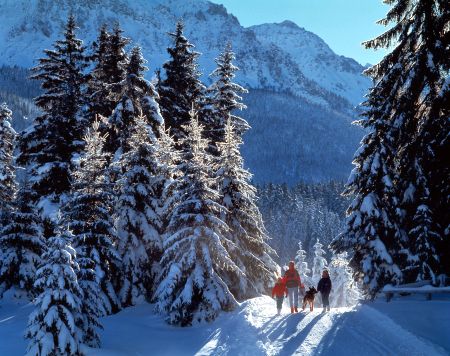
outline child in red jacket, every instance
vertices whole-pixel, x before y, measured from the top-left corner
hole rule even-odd
[[[287,298],[287,289],[284,283],[283,282],[282,278],[278,278],[276,283],[272,290],[272,298],[276,297],[277,313],[277,315],[280,315],[282,307],[283,300],[285,295]]]

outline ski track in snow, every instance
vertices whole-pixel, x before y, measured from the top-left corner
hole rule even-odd
[[[101,330],[102,349],[85,349],[87,356],[160,355],[178,356],[183,355],[231,355],[255,356],[264,355],[270,356],[279,355],[394,355],[398,356],[433,355],[448,355],[450,351],[430,341],[430,337],[424,338],[417,336],[414,330],[422,329],[422,325],[413,321],[410,328],[403,323],[403,327],[395,322],[386,314],[367,304],[358,305],[352,308],[337,308],[323,314],[318,302],[313,312],[302,312],[290,315],[285,302],[281,316],[275,316],[275,303],[270,297],[262,297],[243,302],[236,312],[224,313],[213,323],[197,325],[189,328],[174,327],[166,324],[161,316],[153,314],[153,305],[145,304],[126,309],[115,315],[101,319],[105,330]],[[23,355],[27,344],[23,338],[28,316],[33,307],[28,304],[16,305],[0,302],[0,356]],[[423,301],[425,308],[424,316],[437,321],[433,326],[428,325],[445,335],[450,328],[450,324],[442,318],[435,316],[450,311],[449,301],[433,302]],[[421,311],[415,307],[418,305],[407,301],[399,301],[397,307],[393,302],[389,307],[404,310],[411,304],[410,312],[418,312],[414,317],[419,318]],[[413,320],[406,315],[404,320]]]

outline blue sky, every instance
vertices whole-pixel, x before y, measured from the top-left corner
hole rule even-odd
[[[354,58],[362,64],[369,63],[373,64],[377,62],[384,56],[385,52],[380,50],[376,51],[364,49],[361,43],[380,34],[386,29],[382,26],[375,24],[376,20],[384,17],[389,7],[383,4],[381,0],[210,0],[224,5],[228,11],[235,15],[243,26],[247,27],[253,25],[265,23],[278,22],[285,20],[292,20],[300,26],[318,35],[338,54]]]

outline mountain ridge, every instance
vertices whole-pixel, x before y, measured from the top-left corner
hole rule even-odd
[[[15,65],[30,67],[34,65],[41,54],[43,48],[49,48],[61,33],[68,14],[72,12],[76,17],[80,28],[79,35],[87,44],[93,41],[101,24],[105,22],[111,24],[118,21],[134,43],[141,46],[152,70],[161,66],[168,57],[165,49],[171,43],[166,33],[173,30],[176,21],[181,18],[186,24],[186,35],[202,54],[199,60],[200,66],[204,71],[204,81],[209,81],[208,75],[214,68],[214,59],[224,47],[227,42],[231,40],[237,58],[236,63],[241,69],[237,78],[238,82],[250,88],[275,90],[281,92],[285,91],[303,98],[316,104],[332,107],[338,102],[349,110],[358,103],[368,85],[368,79],[361,75],[363,67],[353,60],[335,54],[321,38],[289,21],[278,24],[265,24],[246,28],[241,26],[237,18],[228,12],[224,6],[212,3],[205,0],[156,0],[148,1],[104,0],[75,1],[65,0],[2,0],[0,6],[3,10],[0,15],[3,25],[0,29],[0,64]],[[354,68],[349,75],[357,84],[355,91],[345,82],[347,87],[343,89],[336,86],[337,80],[328,83],[327,78],[331,71],[340,70],[336,66],[329,67],[333,59],[345,63],[352,61]],[[320,52],[303,57],[298,53],[288,50],[293,42],[314,43]],[[320,69],[331,67],[324,76],[317,76],[320,71],[311,71],[310,60],[314,60]],[[262,29],[271,32],[278,41],[269,41],[261,35]],[[283,40],[280,36],[288,34],[282,28],[291,28],[290,37]],[[341,67],[338,78],[342,78],[346,69]],[[21,9],[22,15],[14,16]],[[328,51],[320,50],[326,47]]]
[[[215,68],[215,59],[229,40],[236,55],[236,65],[241,68],[237,73],[236,81],[249,89],[251,94],[245,97],[249,108],[241,114],[250,122],[253,129],[246,134],[243,152],[246,164],[255,175],[255,183],[273,182],[293,184],[300,180],[319,181],[334,179],[345,180],[350,170],[352,157],[363,132],[349,123],[357,116],[356,106],[369,86],[369,80],[360,73],[364,68],[352,59],[336,55],[321,38],[288,20],[278,24],[265,24],[246,28],[223,6],[204,0],[86,0],[0,0],[0,65],[30,67],[37,63],[36,59],[42,57],[44,48],[51,48],[54,41],[60,38],[69,13],[75,14],[79,27],[78,35],[87,45],[96,39],[99,27],[104,23],[111,25],[118,20],[126,35],[133,40],[132,45],[140,45],[150,68],[147,77],[152,77],[154,72],[169,58],[166,48],[171,45],[171,38],[166,34],[174,30],[176,21],[183,18],[186,36],[202,54],[199,58],[199,67],[203,72],[202,80],[208,85],[211,81],[209,75]],[[19,101],[15,99],[15,128],[21,129],[31,122],[17,119],[20,115],[30,116],[34,110],[30,102],[28,112],[21,111]],[[0,91],[0,100],[8,99],[8,90]],[[20,94],[29,101],[31,97],[25,93],[10,92],[15,95]],[[5,83],[4,89],[8,87],[8,78],[0,79],[0,84]],[[321,140],[326,140],[329,144],[323,145]]]

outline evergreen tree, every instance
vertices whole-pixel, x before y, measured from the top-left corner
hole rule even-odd
[[[36,277],[35,288],[42,291],[34,303],[36,307],[30,316],[25,338],[30,339],[27,351],[27,355],[52,355],[56,356],[69,355],[82,355],[80,348],[82,333],[78,326],[78,322],[80,318],[83,293],[77,281],[78,266],[75,260],[75,250],[71,247],[69,241],[73,238],[68,230],[48,239],[48,248],[43,256],[44,265],[38,269]]]
[[[118,214],[118,223],[119,249],[123,261],[120,297],[123,306],[134,305],[142,298],[150,296],[153,290],[154,278],[158,270],[158,263],[162,253],[162,243],[160,235],[162,231],[162,221],[159,210],[160,202],[166,182],[166,176],[158,158],[158,142],[156,136],[144,117],[138,117],[134,124],[128,144],[130,148],[128,152],[123,155],[120,165],[124,173],[118,183],[119,196],[116,210]]]
[[[233,82],[235,76],[235,72],[240,69],[232,63],[235,59],[235,55],[232,50],[231,44],[229,42],[223,51],[215,61],[218,67],[209,75],[218,79],[207,89],[212,94],[208,99],[211,109],[209,114],[210,118],[205,130],[207,137],[211,139],[213,143],[224,141],[226,123],[229,118],[238,136],[242,136],[249,126],[245,119],[235,115],[236,110],[242,110],[246,108],[242,101],[240,94],[244,94],[248,92],[245,88]]]
[[[192,113],[191,123],[185,128],[188,135],[183,144],[185,149],[183,170],[185,174],[184,179],[179,181],[179,189],[180,201],[171,214],[170,222],[163,240],[163,255],[161,259],[161,267],[160,282],[155,294],[157,302],[157,310],[168,313],[168,321],[173,324],[178,324],[182,326],[190,325],[197,322],[213,320],[221,310],[229,311],[238,305],[222,276],[227,276],[231,273],[241,274],[239,267],[233,262],[223,244],[223,240],[228,231],[228,227],[220,218],[221,213],[225,208],[218,203],[219,193],[214,189],[215,181],[211,178],[210,167],[210,156],[206,153],[207,142],[202,136],[202,127]]]
[[[448,177],[450,177],[450,166],[448,162],[448,152],[450,148],[449,122],[450,110],[450,77],[441,79],[440,89],[435,98],[427,105],[422,117],[422,122],[417,136],[417,140],[422,148],[423,155],[420,160],[420,164],[422,180],[426,179],[425,190],[419,186],[419,191],[416,211],[410,231],[417,233],[416,227],[420,227],[421,220],[427,221],[425,225],[440,236],[432,234],[433,238],[429,240],[428,253],[421,257],[430,260],[430,265],[436,274],[450,275],[450,185]],[[448,54],[449,43],[448,26],[447,29],[447,45],[442,45],[443,55],[447,60],[442,67],[445,72],[450,73],[450,62]],[[440,264],[436,265],[436,259],[432,252],[434,248]],[[450,18],[449,10],[447,8],[447,19]],[[412,236],[412,241],[416,241],[416,237]],[[421,205],[427,206],[426,211]]]
[[[431,107],[427,115],[426,120],[421,130],[420,135],[425,141],[429,143],[427,149],[428,156],[423,161],[423,168],[429,181],[430,197],[430,204],[433,208],[435,223],[439,225],[441,229],[442,242],[438,246],[438,253],[440,257],[440,268],[439,272],[444,275],[450,275],[450,182],[450,166],[448,163],[448,152],[450,148],[450,136],[448,133],[450,111],[450,78],[448,76],[442,85],[441,90],[438,96]],[[450,72],[450,60],[448,60],[446,68],[447,72]]]
[[[332,297],[330,301],[332,307],[349,307],[355,305],[360,297],[360,292],[356,283],[353,278],[353,273],[349,265],[346,252],[342,254],[333,255],[333,256],[329,265],[329,274],[333,284],[332,291]]]
[[[302,243],[300,240],[298,243],[298,248],[297,253],[295,258],[296,264],[296,268],[299,273],[302,282],[305,286],[313,286],[313,284],[310,276],[311,272],[311,271],[308,267],[306,251],[304,250],[303,249]]]
[[[446,222],[435,216],[434,211],[448,210],[449,205],[444,203],[435,192],[436,205],[424,204],[424,200],[433,203],[426,196],[442,183],[429,178],[435,175],[422,169],[423,163],[428,160],[434,161],[435,167],[449,167],[443,155],[433,156],[444,148],[445,142],[448,138],[448,127],[439,118],[439,114],[432,118],[427,115],[433,111],[441,112],[449,105],[440,101],[440,93],[448,76],[449,62],[449,7],[439,0],[429,1],[423,0],[402,5],[400,1],[394,4],[382,23],[387,24],[392,23],[396,26],[392,31],[388,31],[366,45],[375,48],[384,47],[395,41],[396,47],[391,58],[384,58],[379,65],[378,76],[390,74],[390,65],[395,64],[401,68],[391,80],[393,89],[387,99],[392,108],[386,113],[390,115],[391,123],[397,130],[396,145],[400,148],[396,167],[399,177],[397,184],[399,186],[402,212],[401,226],[408,234],[408,248],[412,257],[402,264],[405,282],[411,282],[424,277],[422,268],[417,271],[416,258],[419,258],[421,266],[427,265],[428,273],[430,277],[442,270],[436,252],[445,233],[441,223],[448,223],[448,215]],[[421,135],[422,127],[430,119],[436,122],[442,132],[435,137]],[[430,233],[424,242],[425,235],[418,232],[420,223],[425,223]],[[438,177],[445,168],[438,168]],[[411,269],[416,270],[414,274],[409,273]],[[421,242],[416,240],[419,233]],[[440,141],[436,147],[436,138]]]
[[[83,72],[87,65],[81,40],[77,39],[75,35],[76,28],[74,17],[70,15],[64,33],[64,39],[56,41],[52,50],[45,50],[46,57],[39,59],[39,65],[33,68],[34,74],[32,78],[41,81],[44,93],[35,99],[36,105],[42,110],[43,114],[35,119],[32,126],[24,132],[20,140],[20,146],[19,163],[27,167],[31,177],[33,196],[33,201],[37,203],[43,214],[47,218],[56,211],[61,199],[71,189],[71,171],[73,167],[72,159],[81,152],[83,147],[84,121],[79,117],[78,112],[84,100],[84,93],[85,76]],[[53,228],[51,224],[46,231],[47,236],[53,236]]]
[[[418,197],[418,205],[412,220],[412,228],[409,232],[409,236],[411,240],[411,244],[410,248],[412,253],[410,257],[409,264],[406,270],[407,273],[417,280],[431,280],[434,285],[437,281],[437,276],[440,271],[439,265],[440,261],[438,251],[437,251],[442,239],[440,226],[436,225],[437,221],[434,216],[433,212],[430,208],[431,204],[430,194],[428,189],[428,185],[426,181],[420,165],[416,159],[416,168],[417,176],[415,196]]]
[[[80,283],[85,293],[83,308],[94,310],[93,316],[117,312],[120,308],[120,303],[114,287],[120,277],[121,270],[120,257],[115,246],[117,238],[112,218],[112,207],[114,203],[111,190],[105,179],[106,160],[103,151],[104,138],[99,131],[99,124],[97,121],[88,131],[85,138],[86,153],[81,157],[79,167],[74,173],[74,179],[73,192],[64,210],[64,219],[68,224],[73,234],[73,246],[77,252],[77,258],[80,265]],[[97,337],[94,337],[93,344],[96,344]],[[99,291],[97,289],[97,285],[101,286]],[[99,292],[100,297],[96,297]]]
[[[434,183],[427,176],[419,177],[427,171],[420,168],[421,164],[427,160],[430,153],[430,143],[435,140],[429,136],[422,141],[419,134],[430,110],[439,100],[439,94],[448,72],[448,35],[448,10],[440,0],[422,0],[411,2],[397,0],[389,3],[392,7],[384,19],[378,22],[384,25],[392,24],[391,28],[373,40],[366,42],[366,47],[375,49],[395,45],[394,49],[379,63],[366,71],[376,83],[369,93],[363,126],[370,129],[370,133],[364,140],[355,160],[356,171],[347,187],[347,192],[355,194],[356,198],[350,207],[347,230],[335,246],[339,250],[354,249],[355,253],[351,262],[358,274],[363,274],[369,293],[373,296],[384,284],[414,281],[417,277],[411,271],[417,270],[417,228],[424,220],[435,219],[433,211],[442,210],[442,205],[427,210],[427,218],[423,216],[424,210],[422,206],[428,191],[434,190]],[[420,242],[421,265],[436,265],[435,251],[439,236],[432,234],[426,243]],[[426,222],[429,227],[433,226],[434,232],[442,237],[444,233],[438,220]],[[444,166],[440,156],[438,166]],[[442,139],[437,146],[443,145]]]
[[[188,124],[190,119],[189,113],[193,104],[196,109],[200,109],[204,100],[204,92],[205,88],[200,79],[201,74],[198,70],[197,60],[199,56],[198,52],[193,51],[194,45],[190,43],[184,35],[183,31],[184,27],[183,23],[179,21],[176,26],[176,31],[168,34],[173,38],[174,46],[167,49],[171,59],[163,65],[166,74],[165,79],[160,82],[159,86],[160,104],[162,115],[168,128],[170,128],[176,142],[180,141],[186,137],[186,124]]]
[[[34,296],[35,292],[33,287],[36,271],[41,262],[41,258],[42,254],[45,250],[45,243],[42,236],[42,225],[31,199],[31,193],[29,189],[28,184],[24,184],[19,191],[9,216],[8,222],[0,231],[0,297],[3,292],[14,287],[25,292],[30,297]]]
[[[108,72],[108,68],[106,64],[107,58],[111,57],[110,50],[110,39],[111,35],[108,31],[106,24],[103,24],[100,29],[97,39],[93,42],[92,47],[93,53],[90,59],[95,65],[88,77],[86,97],[87,97],[87,106],[85,114],[90,120],[95,120],[95,115],[101,115],[104,117],[109,117],[115,105],[109,97],[110,93],[108,85],[112,84],[111,79]]]
[[[111,96],[117,104],[113,112],[108,121],[108,134],[105,149],[106,151],[119,156],[123,153],[129,150],[127,141],[130,136],[130,131],[134,125],[137,117],[144,115],[157,136],[159,127],[162,123],[162,119],[157,101],[158,96],[152,84],[143,77],[148,68],[144,66],[145,62],[139,47],[134,47],[131,53],[130,59],[126,69],[126,77],[121,81],[111,86],[113,94]]]
[[[328,263],[326,259],[322,256],[326,253],[325,252],[322,248],[324,246],[319,242],[318,238],[316,242],[314,245],[314,255],[312,273],[312,280],[315,286],[316,285],[317,285],[322,275],[323,270],[327,267]]]
[[[241,273],[237,276],[232,269],[226,280],[234,296],[240,300],[256,296],[268,290],[273,281],[278,266],[273,261],[270,255],[275,253],[267,244],[268,240],[260,212],[256,204],[256,189],[250,184],[251,174],[243,166],[243,160],[239,151],[242,141],[236,133],[230,117],[225,126],[224,141],[218,144],[220,155],[218,163],[219,168],[216,174],[218,179],[219,191],[221,198],[219,203],[227,209],[222,212],[222,219],[229,227],[228,237],[223,244],[234,263],[240,268]]]
[[[12,113],[8,108],[5,103],[0,105],[0,231],[2,226],[7,223],[7,218],[8,214],[12,209],[13,202],[17,189],[15,179],[14,156],[13,158],[14,144],[16,134],[11,125]],[[0,260],[0,267],[1,265],[1,258]]]
[[[378,86],[372,89],[368,100],[365,104],[368,108],[364,118],[356,123],[371,131],[362,139],[362,145],[355,155],[353,163],[355,166],[347,183],[344,194],[354,199],[348,209],[345,230],[333,244],[334,249],[339,252],[354,251],[350,263],[355,272],[355,278],[358,279],[363,276],[367,294],[373,296],[386,283],[398,283],[403,279],[399,264],[404,258],[398,255],[403,251],[407,251],[406,241],[404,241],[404,235],[399,225],[397,191],[393,182],[397,176],[394,171],[392,160],[396,153],[389,123],[384,120],[382,111],[377,106],[379,102],[379,96],[374,93],[382,90],[382,86]]]
[[[123,36],[123,31],[117,22],[110,34],[105,23],[101,27],[97,39],[93,44],[93,52],[92,60],[95,64],[88,82],[89,108],[89,113],[92,124],[95,119],[95,115],[100,115],[107,118],[112,114],[113,110],[117,104],[117,100],[114,96],[112,85],[121,82],[126,79],[127,67],[129,59],[125,50],[126,46],[130,43],[129,39]]]
[[[170,130],[166,129],[164,121],[159,131],[157,157],[160,164],[160,173],[164,178],[164,185],[159,198],[159,215],[161,222],[161,235],[167,230],[170,221],[170,217],[172,212],[180,200],[180,196],[178,192],[179,184],[179,180],[182,176],[179,162],[181,161],[181,152],[175,149],[175,142],[170,134]]]

